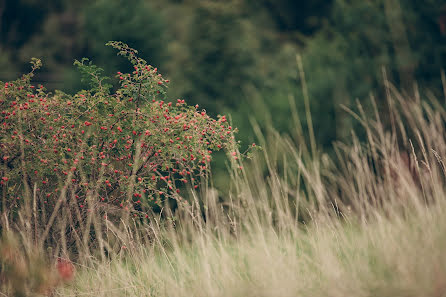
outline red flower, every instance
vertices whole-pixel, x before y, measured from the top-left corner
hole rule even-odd
[[[62,280],[65,281],[69,281],[73,279],[75,271],[75,268],[73,264],[69,260],[61,258],[58,258],[57,261],[56,267],[59,275]]]

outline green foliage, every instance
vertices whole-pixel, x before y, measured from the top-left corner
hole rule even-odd
[[[98,67],[86,58],[83,58],[81,61],[75,60],[74,65],[77,66],[81,74],[82,81],[90,86],[90,90],[93,92],[103,91],[105,95],[109,93],[109,89],[113,86],[112,85],[104,83],[109,78],[102,76],[103,69]]]
[[[250,29],[243,21],[241,8],[237,0],[224,3],[216,1],[203,1],[192,5],[191,15],[184,33],[185,37],[177,48],[173,49],[171,62],[169,62],[170,74],[174,80],[180,82],[172,91],[175,96],[183,98],[193,98],[201,105],[206,105],[209,111],[216,114],[224,108],[237,108],[244,96],[243,91],[245,86],[251,84],[256,80],[254,50]]]
[[[414,1],[357,1],[335,0],[333,6],[331,16],[326,26],[308,41],[302,55],[304,68],[313,115],[314,128],[318,142],[328,148],[334,140],[349,138],[352,124],[347,113],[342,109],[341,105],[352,106],[355,100],[359,99],[367,113],[371,110],[368,98],[372,91],[376,98],[382,98],[377,103],[380,110],[385,106],[384,78],[412,94],[415,81],[422,88],[428,88],[438,96],[442,94],[441,78],[440,74],[446,63],[446,50],[437,20],[439,15],[434,11],[442,6],[441,1],[420,2]],[[299,109],[304,112],[303,91],[300,82],[293,87]]]
[[[179,99],[175,103],[164,101],[168,80],[164,79],[155,68],[136,55],[136,51],[121,42],[110,42],[109,45],[115,48],[133,64],[133,73],[117,73],[118,83],[114,92],[110,92],[111,85],[105,83],[100,69],[85,59],[75,62],[84,77],[90,82],[91,88],[72,95],[57,91],[53,94],[46,92],[43,86],[35,86],[30,83],[34,73],[41,65],[40,60],[34,59],[32,72],[12,82],[6,82],[0,92],[0,104],[2,116],[0,120],[0,176],[1,210],[13,220],[21,209],[29,214],[32,199],[44,213],[60,216],[59,210],[62,204],[67,207],[65,211],[72,212],[72,228],[82,224],[90,212],[121,216],[133,215],[143,219],[152,208],[163,207],[166,200],[171,198],[179,202],[183,200],[180,190],[186,185],[197,189],[201,178],[208,175],[212,152],[225,148],[233,151],[238,147],[233,137],[235,130],[228,123],[225,116],[214,119],[208,116],[205,110],[199,110]],[[43,219],[42,226],[52,226],[55,217]]]
[[[305,119],[301,80],[296,74],[295,53],[301,52],[303,60],[317,139],[327,148],[333,140],[348,137],[352,124],[339,104],[350,105],[357,97],[362,103],[372,90],[382,99],[383,68],[389,81],[411,92],[414,81],[441,96],[440,70],[445,66],[445,35],[441,32],[439,21],[444,13],[442,0],[417,1],[413,0],[368,1],[344,0],[300,2],[281,0],[182,1],[140,0],[99,0],[91,2],[48,1],[42,6],[35,1],[7,1],[3,13],[0,64],[7,70],[0,71],[3,81],[14,76],[33,55],[45,60],[45,66],[35,79],[43,83],[51,90],[58,88],[72,93],[82,87],[71,66],[73,57],[90,56],[109,77],[113,70],[129,71],[125,60],[115,58],[112,52],[102,46],[107,40],[121,40],[142,51],[150,62],[163,66],[163,72],[177,83],[168,91],[171,98],[189,98],[203,106],[213,115],[223,112],[231,112],[236,125],[244,127],[243,140],[253,138],[247,114],[260,118],[264,122],[272,122],[281,132],[289,131],[289,97],[294,97],[301,119]]]
[[[110,40],[119,40],[129,45],[134,48],[138,48],[152,65],[163,65],[165,54],[165,27],[164,20],[160,17],[159,12],[146,1],[142,0],[98,0],[89,5],[85,6],[83,13],[84,24],[83,29],[86,34],[86,44],[89,50],[89,55],[95,58],[95,63],[103,65],[108,73],[116,69],[127,70],[128,68],[125,60],[119,60],[114,57],[114,53],[106,49],[103,45]]]

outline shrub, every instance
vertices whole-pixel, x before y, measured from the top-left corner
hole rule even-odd
[[[169,81],[163,78],[152,65],[137,56],[137,51],[120,42],[111,42],[107,44],[115,48],[134,65],[133,73],[116,73],[119,83],[114,88],[102,74],[102,70],[85,59],[75,61],[90,89],[71,95],[57,91],[53,94],[46,92],[44,87],[30,84],[34,74],[41,65],[40,59],[32,59],[32,71],[18,80],[5,83],[0,93],[0,105],[2,112],[0,131],[0,173],[1,211],[13,219],[20,209],[25,209],[25,218],[35,217],[34,226],[46,226],[41,237],[44,241],[56,219],[74,229],[90,224],[84,220],[90,213],[100,213],[102,217],[108,213],[118,213],[142,218],[147,217],[147,210],[161,206],[169,198],[182,201],[181,190],[184,184],[197,188],[199,178],[207,175],[213,151],[234,146],[234,131],[223,115],[215,119],[208,116],[205,111],[189,105],[180,99],[173,103],[165,101],[165,92]]]

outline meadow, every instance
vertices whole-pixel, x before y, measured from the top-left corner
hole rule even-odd
[[[196,199],[202,201],[180,211],[181,215],[177,224],[164,226],[159,220],[147,225],[140,236],[128,232],[125,245],[129,248],[110,261],[95,261],[93,267],[80,269],[75,281],[56,293],[60,296],[319,296],[444,296],[446,289],[446,260],[443,253],[446,246],[444,174],[444,110],[440,107],[433,109],[413,98],[394,93],[389,100],[395,107],[393,116],[397,119],[394,132],[384,130],[378,118],[357,117],[365,126],[368,137],[367,143],[354,142],[347,146],[339,145],[339,162],[337,167],[322,154],[317,157],[308,155],[309,148],[298,149],[288,137],[271,133],[262,142],[264,153],[241,173],[236,169],[231,170],[232,182],[225,200],[221,202],[211,188],[197,195]],[[413,144],[407,136],[408,152],[398,149],[399,133],[414,135]],[[142,234],[152,234],[147,242],[141,243]],[[266,168],[266,177],[260,174]]]
[[[386,106],[378,108],[372,95],[370,102],[374,108],[366,112],[359,103],[354,109],[344,108],[361,126],[360,131],[352,131],[349,143],[334,143],[334,156],[317,148],[312,131],[305,131],[297,111],[291,106],[289,116],[296,129],[289,135],[262,129],[251,119],[259,143],[250,146],[248,155],[231,136],[235,135],[224,117],[214,120],[195,108],[188,109],[178,102],[178,111],[172,107],[168,112],[158,98],[153,105],[132,99],[159,96],[166,82],[127,48],[114,44],[136,66],[132,74],[117,74],[121,87],[111,95],[103,84],[97,68],[83,62],[78,64],[86,75],[94,78],[91,91],[73,97],[79,104],[73,107],[67,95],[38,93],[29,84],[32,75],[7,86],[1,95],[3,107],[20,110],[34,99],[50,98],[47,106],[57,119],[74,120],[72,133],[54,140],[53,133],[19,117],[12,123],[13,111],[2,118],[2,242],[0,250],[0,290],[2,296],[271,296],[446,296],[446,236],[445,199],[446,111],[441,100],[417,92],[401,93],[385,80]],[[207,152],[220,149],[227,151],[227,192],[217,191],[213,186],[211,170],[202,167],[208,165]],[[106,117],[112,105],[114,111],[129,109],[130,103],[136,114],[122,116],[134,130],[122,137],[122,148],[112,141],[116,134],[99,134],[113,126],[113,116]],[[169,131],[173,130],[182,139],[191,139],[185,160],[182,146],[176,150],[169,146]],[[32,153],[37,140],[47,145],[52,138],[54,142],[38,161]],[[48,180],[30,174],[33,165],[53,172]],[[146,105],[149,116],[159,116],[160,121],[138,122]],[[71,151],[99,158],[85,163],[70,155]],[[151,164],[155,179],[145,175],[143,164]],[[13,149],[19,151],[16,163],[7,163]],[[114,155],[125,151],[132,156],[123,161]],[[192,148],[195,156],[203,156],[203,164],[190,157]],[[197,129],[184,128],[185,122],[197,124]],[[61,149],[68,163],[59,162]],[[161,152],[155,150],[157,143],[163,143]],[[17,134],[6,125],[17,125]],[[100,142],[97,149],[85,149],[85,142],[90,148]],[[51,203],[45,191],[56,197]],[[311,110],[304,121],[311,121]],[[184,169],[192,174],[179,175]],[[73,171],[71,161],[79,165]],[[148,134],[145,125],[152,125]]]

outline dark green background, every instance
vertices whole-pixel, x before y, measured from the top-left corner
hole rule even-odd
[[[10,80],[28,70],[30,57],[42,58],[44,66],[35,81],[44,83],[50,89],[60,89],[66,92],[74,92],[82,88],[79,77],[72,65],[74,60],[86,56],[112,76],[114,72],[129,70],[129,65],[112,50],[104,45],[108,40],[120,40],[139,50],[141,55],[172,81],[169,93],[170,99],[184,98],[190,104],[198,104],[212,114],[231,114],[235,126],[240,127],[240,137],[245,144],[255,141],[249,120],[254,117],[263,129],[271,125],[281,132],[289,132],[292,127],[289,101],[294,100],[305,126],[304,100],[296,59],[297,54],[301,55],[307,82],[316,140],[320,147],[328,150],[334,140],[347,140],[355,123],[339,105],[353,106],[356,99],[363,103],[367,111],[370,93],[376,96],[379,108],[384,110],[383,79],[384,70],[392,83],[411,96],[416,82],[422,94],[442,97],[441,72],[446,64],[446,5],[440,0],[324,0],[302,1],[280,0],[184,0],[102,0],[88,1],[46,0],[0,0],[0,81]]]

